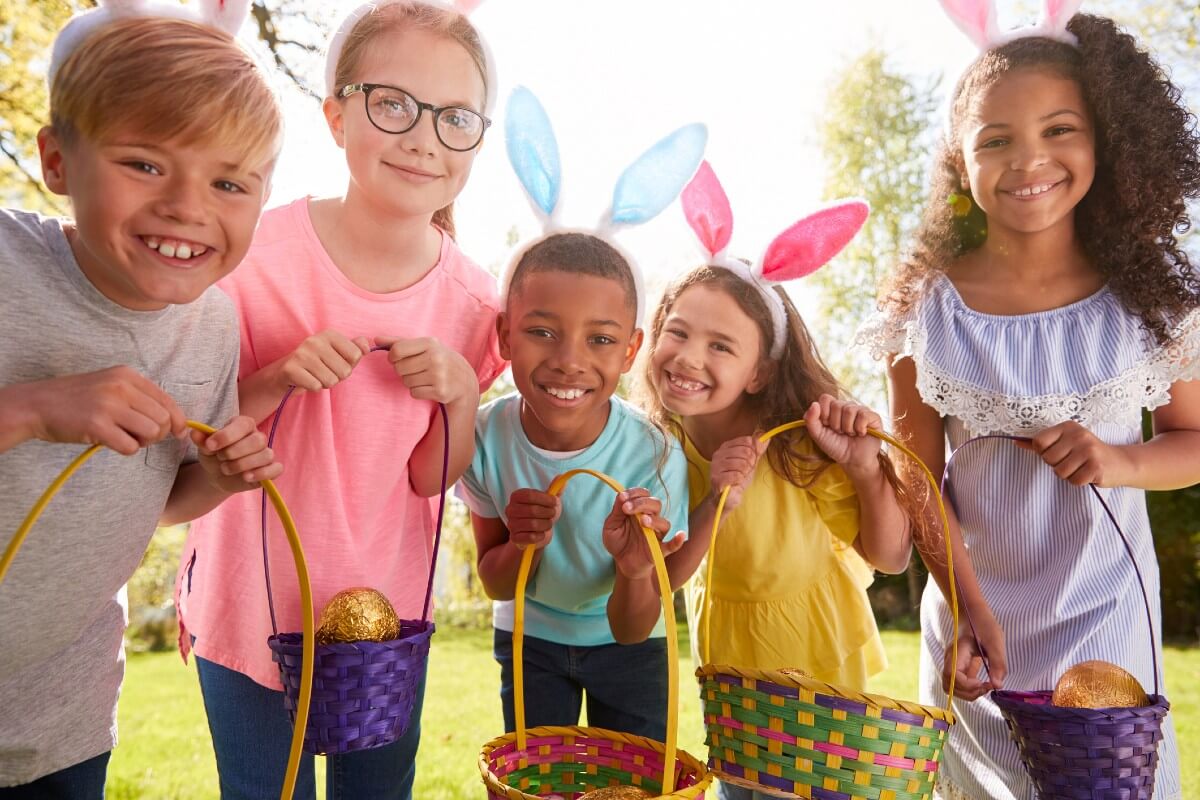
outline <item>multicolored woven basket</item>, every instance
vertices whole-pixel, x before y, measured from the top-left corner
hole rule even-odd
[[[1093,709],[1053,706],[1052,691],[993,691],[990,695],[1000,709],[1041,800],[1150,800],[1153,794],[1162,722],[1171,707],[1160,693],[1153,618],[1144,581],[1131,545],[1115,516],[1095,484],[1088,486],[1117,532],[1136,575],[1143,600],[1149,635],[1155,687],[1147,707]],[[991,438],[1027,442],[1026,438],[1003,435],[987,435],[966,441],[948,457],[942,485],[945,494],[953,458],[968,445]]]
[[[289,510],[272,481],[263,479],[264,504],[269,499],[281,522],[289,543],[297,575],[301,600],[302,629],[307,636],[308,644],[303,647],[300,672],[297,676],[297,691],[295,717],[300,726],[294,730],[285,776],[280,795],[281,800],[289,800],[293,796],[302,750],[301,731],[308,717],[312,680],[312,645],[314,626],[314,618],[309,577],[298,532]],[[50,501],[77,470],[101,449],[101,445],[93,445],[85,450],[68,464],[37,500],[17,530],[0,558],[0,582],[2,582],[12,562],[26,537]],[[208,434],[214,433],[215,429],[203,423],[188,420],[188,428]]]
[[[398,639],[383,642],[365,641],[315,645],[311,704],[304,735],[304,751],[317,755],[341,754],[380,747],[398,740],[408,729],[418,687],[425,674],[434,624],[428,619],[444,515],[449,463],[449,425],[445,407],[439,402],[444,438],[441,491],[425,598],[420,620],[402,620]],[[262,516],[263,561],[273,634],[267,641],[274,661],[279,664],[286,708],[295,725],[303,664],[304,636],[300,633],[279,633],[273,600],[267,545],[265,495]],[[289,387],[276,410],[267,445],[273,447],[282,411],[295,389]],[[370,352],[385,351],[385,347],[375,346]]]
[[[944,709],[860,692],[789,673],[710,664],[709,605],[712,597],[706,590],[704,609],[704,665],[697,670],[709,750],[709,768],[718,779],[774,795],[825,800],[930,800],[943,747],[955,719],[948,702]],[[914,453],[884,433],[870,432],[912,458],[925,474],[937,502],[944,531],[949,527],[936,480]],[[711,588],[716,536],[728,489],[720,496],[707,558],[707,584]],[[950,578],[952,615],[957,630],[958,610],[949,537],[945,535]],[[782,432],[805,425],[801,420],[777,427],[759,437],[764,442]]]
[[[523,553],[516,587],[513,644],[516,729],[483,745],[478,765],[490,800],[535,800],[553,795],[572,800],[591,790],[616,785],[641,787],[657,798],[692,799],[702,797],[712,779],[704,765],[688,753],[677,750],[678,705],[677,646],[675,622],[669,580],[657,538],[649,531],[644,529],[654,559],[667,630],[668,700],[667,743],[599,728],[547,726],[525,729],[523,644],[524,622],[524,596],[535,549],[527,548]],[[610,477],[588,470],[573,470],[556,477],[548,491],[557,496],[573,476],[580,474],[592,475],[618,492],[624,489]]]

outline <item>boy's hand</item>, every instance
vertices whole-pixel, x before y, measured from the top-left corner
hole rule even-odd
[[[306,338],[295,351],[284,359],[280,366],[279,389],[284,390],[290,385],[306,391],[318,391],[331,388],[348,377],[364,355],[370,352],[370,342],[364,337],[349,338],[335,330],[327,330]]]
[[[174,400],[160,387],[130,367],[118,366],[95,372],[66,376],[14,386],[23,398],[21,404],[28,412],[33,438],[59,443],[101,444],[121,454],[129,455],[170,435],[183,436],[186,432],[186,417]]]
[[[511,542],[519,546],[531,546],[539,549],[545,547],[552,538],[554,524],[561,514],[561,502],[559,498],[546,492],[533,489],[518,489],[512,493],[505,513]]]
[[[758,459],[765,453],[769,443],[759,441],[757,437],[743,436],[724,442],[713,454],[710,471],[710,483],[714,501],[718,500],[720,493],[728,486],[730,490],[724,508],[725,513],[738,507],[745,491],[752,479]]]
[[[617,494],[612,511],[605,521],[603,529],[603,542],[605,547],[614,558],[618,571],[630,580],[644,579],[654,572],[654,563],[650,547],[642,529],[643,525],[655,533],[659,540],[663,556],[667,557],[680,549],[687,539],[687,532],[680,532],[668,542],[661,541],[670,533],[670,522],[661,516],[662,503],[643,488],[631,488]]]
[[[478,378],[470,365],[462,355],[448,348],[436,339],[430,337],[407,339],[385,336],[380,336],[375,339],[377,345],[389,348],[388,358],[414,398],[439,402],[448,406],[455,403],[464,402],[473,407],[478,405],[479,397]]]
[[[868,430],[882,430],[882,422],[880,416],[867,407],[851,402],[838,400],[825,393],[810,406],[804,417],[810,437],[833,461],[841,465],[849,473],[872,475],[880,468],[877,457],[882,445],[881,440],[868,434]]]
[[[232,419],[226,426],[211,434],[193,430],[191,436],[199,451],[199,459],[211,485],[224,491],[233,493],[257,488],[262,480],[277,478],[283,471],[282,465],[274,460],[273,452],[268,448],[266,435],[259,431],[250,417],[239,416]]]
[[[1035,453],[1046,463],[1051,466],[1059,477],[1076,486],[1092,484],[1102,487],[1120,486],[1130,483],[1124,473],[1129,464],[1121,448],[1107,444],[1086,428],[1075,422],[1066,422],[1046,429],[1035,436],[1031,442],[1016,442],[1017,446]]]

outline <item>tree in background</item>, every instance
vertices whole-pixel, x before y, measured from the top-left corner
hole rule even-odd
[[[932,151],[938,80],[919,81],[894,69],[882,49],[871,46],[837,73],[827,96],[819,132],[826,168],[824,195],[829,199],[851,196],[863,197],[871,205],[871,214],[860,233],[831,265],[808,279],[819,290],[820,302],[813,326],[821,351],[841,383],[863,402],[877,409],[886,409],[887,385],[882,365],[852,347],[857,326],[875,309],[876,289],[905,246],[925,201],[925,184]],[[889,622],[904,617],[911,625],[923,584],[919,565],[914,559],[904,577],[879,577],[870,592],[877,615]]]

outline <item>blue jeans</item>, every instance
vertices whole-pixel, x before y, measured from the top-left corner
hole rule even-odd
[[[243,674],[199,657],[195,659],[216,757],[222,800],[277,800],[282,787],[290,750],[293,727],[284,706],[283,692],[267,689]],[[327,757],[326,792],[327,800],[411,800],[425,684],[424,676],[418,687],[409,729],[398,741],[384,747]],[[302,757],[294,797],[298,800],[316,800],[313,756],[306,753]]]
[[[587,718],[589,726],[640,735],[661,742],[666,736],[667,704],[666,639],[652,638],[634,645],[567,646],[527,636],[524,640],[524,672],[526,727],[579,725],[583,693],[587,694]],[[497,628],[494,632],[494,655],[501,667],[501,695],[506,731],[515,731],[512,634]]]
[[[715,783],[717,800],[773,800],[775,796],[758,792],[753,790],[736,785],[717,781]]]
[[[30,783],[6,788],[0,788],[0,800],[103,800],[107,766],[111,754],[107,752],[96,757],[40,778]]]

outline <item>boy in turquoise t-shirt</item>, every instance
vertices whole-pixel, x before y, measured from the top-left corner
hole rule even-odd
[[[658,430],[635,408],[613,395],[621,375],[630,369],[643,339],[636,322],[637,290],[631,266],[617,249],[590,233],[558,233],[539,241],[523,254],[514,271],[499,326],[501,354],[510,360],[518,393],[497,399],[480,410],[476,425],[476,454],[459,485],[459,494],[472,511],[480,578],[494,605],[495,656],[501,667],[501,692],[506,730],[514,731],[512,634],[514,593],[522,546],[538,547],[527,591],[524,668],[528,687],[525,700],[527,726],[578,725],[583,693],[587,692],[588,725],[664,740],[667,714],[666,648],[659,595],[648,546],[638,522],[662,536],[665,557],[683,546],[687,524],[687,464],[677,443]],[[588,476],[572,481],[558,499],[543,491],[556,476],[578,467],[603,472],[630,488],[613,498],[612,489]]]

